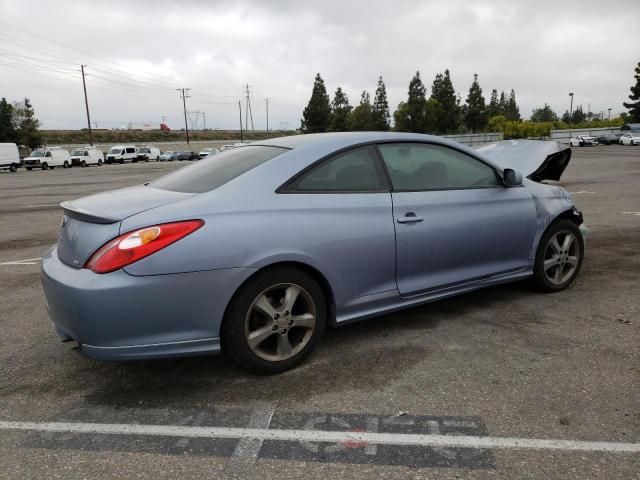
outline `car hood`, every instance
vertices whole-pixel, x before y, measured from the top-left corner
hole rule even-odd
[[[153,208],[193,197],[196,194],[176,192],[148,187],[142,185],[91,195],[75,200],[63,202],[61,205],[66,215],[87,222],[105,224],[118,222],[128,217]]]
[[[526,140],[506,140],[482,146],[476,150],[505,168],[511,168],[520,172],[523,176],[535,181],[550,180],[559,180],[571,159],[571,149],[566,145],[552,141]]]

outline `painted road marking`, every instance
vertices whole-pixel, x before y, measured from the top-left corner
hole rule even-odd
[[[637,216],[640,216],[640,212],[627,211],[625,212],[620,212],[623,214],[629,214]]]
[[[591,191],[577,191],[575,192],[568,192],[572,195],[581,194],[594,194],[597,192]]]
[[[28,205],[24,208],[45,208],[56,207],[63,208],[59,205],[61,204],[38,204],[34,205]]]
[[[640,443],[631,443],[551,439],[541,439],[437,435],[439,434],[380,433],[349,431],[304,430],[255,428],[217,427],[206,427],[171,425],[42,422],[0,421],[0,430],[70,433],[84,434],[126,435],[199,438],[275,441],[336,443],[347,442],[363,442],[380,445],[471,448],[478,449],[520,449],[577,451],[623,453],[640,453]]]
[[[4,262],[0,263],[0,266],[9,266],[30,265],[35,265],[39,264],[42,259],[41,257],[37,257],[37,258],[26,259],[13,261]]]

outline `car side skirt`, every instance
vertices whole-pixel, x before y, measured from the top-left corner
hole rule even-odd
[[[100,347],[83,344],[78,345],[80,352],[87,357],[99,360],[118,361],[170,358],[216,354],[221,351],[219,338],[202,339],[156,344],[141,345],[118,347]]]

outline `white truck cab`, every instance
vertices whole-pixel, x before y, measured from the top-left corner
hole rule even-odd
[[[16,172],[21,165],[18,149],[16,143],[0,143],[0,169],[8,169],[12,172]]]
[[[104,156],[102,151],[95,147],[91,146],[86,146],[88,147],[77,148],[71,152],[70,157],[71,155],[72,166],[78,166],[85,167],[89,165],[96,165],[100,166],[103,164]]]
[[[45,147],[32,151],[30,155],[23,160],[23,163],[26,169],[30,171],[34,168],[40,168],[43,170],[52,169],[56,167],[71,168],[71,158],[68,151],[60,147]]]
[[[106,156],[106,163],[118,163],[122,164],[128,161],[132,162],[136,160],[137,152],[137,148],[132,145],[117,145],[110,148]]]

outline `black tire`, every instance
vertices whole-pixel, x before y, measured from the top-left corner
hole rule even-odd
[[[290,369],[301,363],[315,348],[323,335],[327,319],[327,309],[326,300],[322,290],[316,281],[304,271],[291,267],[276,267],[259,272],[245,283],[235,294],[228,307],[221,327],[222,345],[222,351],[241,367],[250,371],[263,374],[277,374]],[[253,305],[255,300],[265,291],[276,286],[289,283],[300,286],[309,296],[314,303],[316,318],[312,333],[305,346],[296,354],[285,360],[279,361],[271,361],[260,357],[250,348],[246,338],[245,327],[249,310]]]
[[[41,169],[43,170],[47,170],[49,167],[47,163],[45,161],[43,164],[42,162]]]
[[[568,287],[576,278],[580,270],[584,257],[584,241],[581,233],[577,225],[571,221],[566,219],[559,219],[551,224],[544,233],[539,243],[536,253],[533,281],[535,287],[544,292],[558,292]],[[551,241],[558,234],[562,235],[565,232],[570,232],[575,238],[574,243],[576,248],[571,252],[577,259],[577,264],[574,271],[566,280],[559,283],[553,283],[548,277],[544,268],[545,257]]]
[[[69,163],[67,162],[69,161],[64,161],[63,166],[64,169],[66,169],[70,167]]]
[[[102,166],[103,163],[102,160],[98,160],[97,164],[98,166]]]
[[[14,173],[17,172],[17,165],[15,164],[11,164],[9,170]]]
[[[87,166],[86,161],[82,160],[80,164],[80,166],[84,168],[85,167]]]
[[[119,159],[119,164],[124,164],[124,159]]]
[[[32,167],[25,167],[27,171],[32,171]]]

